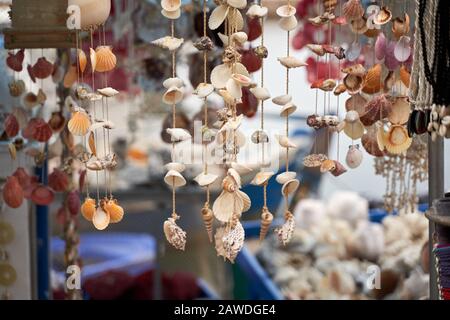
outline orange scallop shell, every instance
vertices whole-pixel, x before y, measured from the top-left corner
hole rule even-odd
[[[77,111],[72,114],[72,118],[69,120],[68,124],[68,128],[71,133],[76,136],[82,136],[86,135],[88,131],[91,124],[89,117],[86,113]]]
[[[117,59],[112,50],[113,49],[109,46],[99,46],[96,50],[96,63],[95,70],[98,72],[107,72],[112,70],[116,67]]]
[[[376,93],[380,91],[382,87],[381,78],[381,74],[382,68],[381,64],[376,64],[368,70],[366,75],[365,78],[364,85],[362,89],[363,92],[368,94],[372,94]]]
[[[64,87],[66,88],[70,88],[77,80],[77,67],[73,65],[71,66],[70,66],[67,72],[64,77],[63,82]]]
[[[14,176],[8,176],[5,184],[3,187],[3,199],[8,206],[12,208],[16,208],[20,207],[23,202],[24,196],[22,187],[20,186],[18,178]]]
[[[400,154],[406,151],[410,146],[412,142],[412,138],[409,137],[407,131],[405,127],[401,125],[393,125],[390,129],[384,136],[384,144],[387,151],[393,154]]]
[[[81,207],[81,212],[84,218],[89,221],[92,221],[94,215],[96,210],[96,204],[94,199],[90,198],[86,198]]]
[[[410,77],[411,77],[410,73],[406,68],[405,66],[402,66],[399,71],[399,74],[401,82],[407,87],[409,88],[410,82]]]
[[[83,50],[79,49],[78,50],[78,58],[77,56],[78,62],[78,66],[82,74],[85,70],[87,65],[87,57]]]
[[[110,222],[112,223],[116,223],[120,222],[123,218],[124,214],[124,210],[123,209],[118,203],[116,199],[111,199],[106,202],[104,206],[105,209],[110,216]]]

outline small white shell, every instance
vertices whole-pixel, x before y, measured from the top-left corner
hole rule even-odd
[[[358,167],[361,163],[363,158],[363,154],[359,148],[359,145],[354,145],[356,146],[351,145],[347,153],[346,158],[346,164],[347,164],[349,168],[354,169]]]
[[[259,87],[254,87],[256,88],[251,88],[250,91],[257,99],[264,101],[271,98],[269,97],[271,97],[269,92],[267,88]]]
[[[296,13],[296,9],[294,6],[288,5],[285,5],[278,7],[276,11],[277,15],[282,18],[294,16]]]
[[[152,44],[153,44],[164,49],[166,49],[170,51],[174,51],[178,49],[183,43],[185,39],[181,39],[169,36],[166,36],[153,41],[152,40]]]
[[[183,98],[184,91],[183,88],[174,87],[170,87],[164,94],[162,100],[165,104],[171,105],[179,103]]]
[[[276,180],[278,183],[283,185],[287,182],[296,178],[297,173],[292,171],[288,171],[281,173],[277,175]]]
[[[161,0],[161,6],[164,10],[169,11],[175,11],[181,7],[181,0]]]
[[[297,27],[298,23],[297,19],[295,16],[292,16],[288,17],[282,18],[279,20],[279,24],[280,28],[286,31],[291,31],[295,29]]]
[[[250,6],[246,14],[248,16],[252,18],[258,17],[260,18],[265,17],[268,13],[268,9],[267,7],[263,7],[259,5],[255,4],[254,4]]]
[[[281,105],[281,106],[285,105],[290,102],[291,102],[292,98],[291,95],[287,94],[283,95],[281,95],[273,98],[272,101],[274,104]]]
[[[444,116],[441,121],[442,124],[445,125],[449,125],[450,123],[450,116]]]
[[[110,87],[106,87],[106,88],[96,90],[100,93],[100,94],[106,97],[113,97],[119,93],[119,91],[115,90],[116,89]]]
[[[185,169],[185,165],[181,163],[175,162],[172,162],[168,163],[164,166],[166,170],[170,171],[171,170],[172,170],[176,171],[180,173],[184,171]]]
[[[169,170],[165,176],[164,179],[165,183],[173,187],[180,187],[185,185],[186,183],[186,181],[184,177],[178,172],[174,170]]]
[[[195,94],[200,98],[204,98],[208,96],[214,91],[214,87],[212,84],[206,83],[200,83],[195,90],[194,93]]]
[[[289,56],[285,57],[279,57],[278,60],[284,67],[289,68],[296,68],[300,67],[307,66],[307,64],[293,56]]]
[[[173,11],[168,11],[163,9],[162,8],[161,13],[165,18],[169,19],[174,20],[178,19],[181,15],[181,10],[180,8]]]
[[[241,99],[242,97],[242,88],[240,84],[232,78],[231,78],[227,81],[226,85],[226,89],[231,96],[235,99]]]
[[[286,135],[276,135],[276,137],[280,145],[281,146],[287,148],[296,148],[297,146],[292,142],[289,139]]]
[[[170,78],[166,79],[163,83],[163,86],[167,89],[174,87],[180,88],[184,85],[183,80],[177,77],[173,77],[175,78]]]
[[[172,142],[179,142],[191,139],[191,135],[190,134],[187,130],[179,128],[167,128],[166,131],[171,137],[172,138]]]
[[[110,215],[107,213],[99,206],[94,213],[92,221],[94,226],[97,230],[103,230],[107,228],[110,222]]]
[[[233,41],[241,45],[245,43],[248,39],[248,37],[246,33],[241,31],[239,32],[237,32],[231,35],[231,39],[232,43]]]
[[[298,179],[292,179],[283,184],[282,189],[282,194],[285,196],[287,196],[291,194],[296,191],[299,186],[300,182]]]
[[[211,72],[211,82],[213,86],[217,89],[221,89],[226,87],[227,81],[231,78],[232,74],[232,72],[230,68],[225,64],[223,64],[216,66]]]
[[[283,106],[281,111],[280,112],[280,116],[285,117],[287,117],[297,110],[297,107],[291,102]]]
[[[233,178],[236,183],[239,189],[241,186],[241,179],[240,175],[237,170],[236,170],[233,168],[229,168],[227,172],[227,175]]]
[[[260,173],[259,171],[251,182],[251,184],[258,186],[261,186],[268,182],[270,179],[274,174],[274,172],[265,171],[261,171]]]
[[[198,176],[194,178],[194,182],[195,180],[199,186],[204,187],[210,185],[215,182],[218,177],[217,175],[208,173],[209,174],[206,174],[203,172],[198,175]]]

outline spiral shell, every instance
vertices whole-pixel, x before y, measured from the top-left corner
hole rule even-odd
[[[175,218],[171,217],[166,220],[163,227],[164,233],[168,242],[175,248],[179,250],[184,251],[186,243],[186,232],[181,229],[177,224]]]
[[[270,213],[267,207],[264,207],[261,216],[261,224],[260,233],[259,237],[260,241],[264,240],[268,232],[269,228],[272,223],[274,218],[272,213]]]
[[[208,236],[210,242],[212,242],[213,232],[213,224],[214,216],[212,210],[208,207],[210,206],[205,204],[201,211],[202,217]]]
[[[117,62],[117,58],[116,57],[112,51],[112,48],[109,46],[100,46],[96,48],[96,63],[95,70],[98,72],[107,72],[113,70],[116,66]]]

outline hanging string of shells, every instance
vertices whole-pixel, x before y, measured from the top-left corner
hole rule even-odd
[[[9,251],[8,246],[14,241],[15,235],[15,231],[12,225],[5,220],[3,216],[5,211],[6,207],[4,203],[2,203],[2,207],[0,213],[0,288],[1,286],[0,300],[10,300],[13,298],[9,288],[16,282],[17,278],[17,273],[15,269],[11,264]]]
[[[81,138],[84,149],[79,155],[79,159],[83,164],[88,173],[82,178],[86,191],[86,196],[81,207],[81,213],[86,220],[91,221],[96,229],[103,230],[107,228],[110,223],[118,223],[123,219],[124,211],[112,193],[111,172],[117,165],[116,157],[111,148],[110,135],[110,130],[114,129],[114,124],[109,118],[109,100],[120,92],[108,86],[108,73],[116,67],[117,59],[111,47],[106,42],[106,36],[104,23],[109,15],[110,7],[110,1],[100,1],[98,9],[98,17],[86,11],[90,8],[81,6],[82,17],[81,28],[77,30],[76,57],[76,63],[70,67],[63,80],[64,86],[70,88],[76,84],[75,93],[76,100],[69,96],[65,102],[71,113],[71,117],[67,125],[69,132],[75,136]],[[96,192],[95,196],[91,197],[90,188],[90,172],[94,173],[95,177]],[[82,42],[86,31],[89,44],[89,56],[84,51]],[[103,179],[104,195],[100,194],[101,179]],[[94,50],[95,30],[98,37],[96,48]],[[90,87],[85,81],[89,76],[91,80]],[[100,88],[96,88],[97,82],[101,83]],[[96,81],[96,75],[101,79]]]
[[[183,85],[183,81],[177,77],[176,70],[176,51],[185,41],[181,38],[175,38],[175,21],[181,16],[181,1],[177,0],[162,0],[161,5],[162,9],[161,14],[170,21],[170,35],[153,41],[153,44],[166,50],[170,53],[172,66],[172,73],[171,77],[165,80],[163,85],[166,90],[162,98],[163,103],[171,107],[172,117],[172,128],[168,128],[167,131],[171,138],[172,146],[172,162],[168,163],[165,167],[168,171],[163,180],[172,188],[172,212],[171,217],[164,222],[163,230],[167,240],[173,247],[179,250],[184,250],[186,243],[186,232],[176,222],[180,218],[176,210],[176,189],[185,185],[187,180],[181,175],[185,168],[184,164],[175,161],[175,148],[177,143],[191,139],[191,136],[187,130],[176,127],[177,123],[176,119],[177,115],[176,108],[177,104],[182,101],[184,92]]]

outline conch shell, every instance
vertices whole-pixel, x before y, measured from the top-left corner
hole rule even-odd
[[[271,225],[274,218],[272,213],[270,213],[267,207],[263,207],[262,213],[261,216],[261,224],[260,235],[259,237],[260,241],[264,240],[264,239],[266,236],[270,226]]]
[[[210,242],[212,242],[213,232],[213,223],[214,215],[208,204],[205,204],[201,211],[202,217],[208,236]]]

